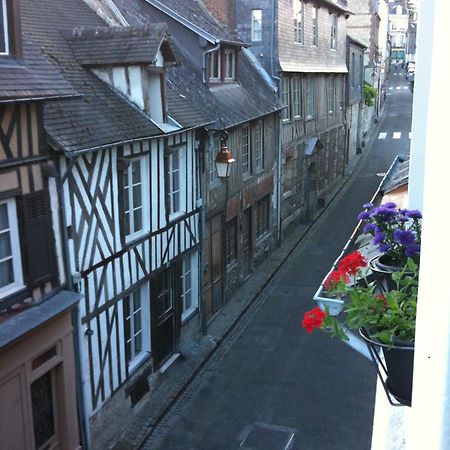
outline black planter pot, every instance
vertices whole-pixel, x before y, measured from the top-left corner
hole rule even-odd
[[[367,330],[361,329],[360,334],[368,346],[373,360],[376,365],[380,364],[385,374],[385,378],[382,377],[378,368],[377,370],[386,391],[390,393],[401,405],[411,406],[414,354],[414,341],[405,341],[394,338],[394,346],[389,346],[369,336]],[[384,356],[384,363],[377,357],[379,348],[381,348]]]
[[[376,281],[377,285],[382,292],[386,292],[397,289],[396,283],[392,279],[392,274],[395,272],[399,272],[405,268],[394,264],[389,257],[384,254],[380,254],[369,260],[368,265],[374,276]],[[405,272],[405,275],[414,275],[410,272]]]

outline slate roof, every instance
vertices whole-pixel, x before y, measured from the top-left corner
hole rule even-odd
[[[20,64],[13,61],[8,64],[4,64],[0,65],[0,102],[35,99],[44,99],[48,98],[73,96],[78,94],[69,83],[65,80],[60,71],[46,60],[41,53],[28,39],[24,38],[22,43],[23,45],[23,59]]]
[[[239,73],[239,83],[227,83],[211,88],[205,85],[202,80],[203,75],[200,67],[193,63],[193,59],[202,57],[203,49],[198,46],[198,54],[194,54],[191,48],[184,47],[182,42],[176,40],[174,30],[169,30],[180,54],[181,62],[180,67],[168,69],[169,86],[177,86],[180,95],[191,99],[195,106],[200,109],[204,115],[215,122],[207,127],[211,129],[224,129],[254,119],[281,109],[282,107],[275,93],[247,55],[248,50],[244,48],[239,53],[238,61]],[[116,5],[129,24],[142,24],[153,21],[152,9],[144,0],[113,0]],[[193,7],[199,2],[186,1],[186,5]],[[179,3],[173,0],[169,0],[166,4]],[[189,16],[192,21],[194,16]]]
[[[220,41],[226,43],[233,43],[239,45],[245,45],[243,41],[233,32],[227,31],[207,9],[203,4],[201,0],[146,0],[146,1],[182,23],[186,26],[191,26],[203,34],[204,37],[211,42],[216,43]],[[123,13],[122,9],[128,2],[127,0],[115,1],[113,2],[121,5],[120,9]]]
[[[21,6],[23,17],[23,32],[28,39],[41,49],[51,63],[60,70],[76,91],[82,94],[83,98],[51,102],[45,105],[44,114],[45,127],[52,143],[57,148],[62,148],[66,153],[87,151],[117,143],[147,138],[163,134],[159,128],[151,122],[145,114],[76,61],[73,53],[63,34],[71,31],[81,25],[88,27],[104,27],[105,22],[81,0],[48,0],[41,2],[38,9],[34,0],[21,0]],[[186,126],[198,126],[206,121],[201,114],[193,111],[189,116],[175,119]]]
[[[118,26],[84,27],[76,28],[64,34],[70,45],[79,63],[86,66],[124,64],[152,64],[156,63],[157,52],[168,37],[167,32],[167,24],[150,24],[134,27],[122,27]],[[176,62],[173,53],[166,46],[166,62]]]

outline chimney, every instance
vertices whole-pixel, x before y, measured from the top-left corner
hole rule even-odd
[[[221,25],[229,31],[236,31],[236,0],[203,0],[203,3],[208,10],[218,21]]]

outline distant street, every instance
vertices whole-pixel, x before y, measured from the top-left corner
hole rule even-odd
[[[347,240],[356,223],[356,217],[362,205],[370,199],[381,180],[380,174],[386,172],[396,155],[409,153],[411,122],[412,94],[403,72],[393,68],[386,91],[385,113],[376,127],[371,147],[367,146],[363,149],[363,161],[343,190],[316,223],[305,240],[295,250],[244,318],[244,325],[235,329],[228,338],[223,351],[213,357],[153,433],[143,448],[149,450],[282,450],[286,449],[311,450],[370,450],[371,442],[376,376],[370,361],[345,344],[318,331],[309,336],[299,325],[304,311],[314,306],[313,296],[321,281]]]

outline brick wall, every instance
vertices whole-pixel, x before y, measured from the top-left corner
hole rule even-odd
[[[219,22],[223,26],[229,30],[236,30],[236,0],[203,0],[203,2],[206,7],[210,12]]]

